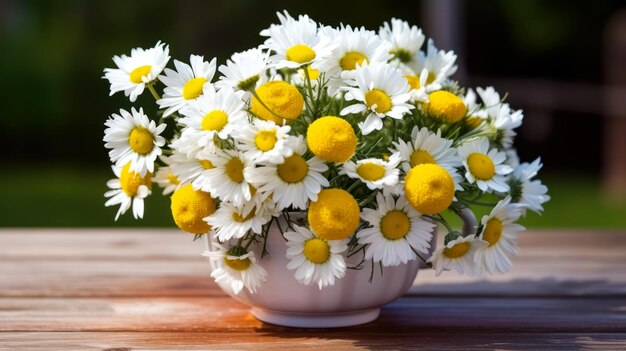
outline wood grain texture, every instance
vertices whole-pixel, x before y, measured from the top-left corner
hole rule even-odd
[[[206,260],[199,255],[203,248],[200,242],[192,242],[191,237],[174,230],[63,230],[20,230],[0,229],[0,350],[199,350],[275,350],[280,348],[309,350],[394,349],[502,349],[599,350],[626,349],[626,232],[566,231],[533,231],[520,236],[522,250],[510,274],[483,278],[470,278],[447,272],[436,278],[432,270],[421,270],[408,295],[385,307],[379,320],[363,326],[330,330],[289,329],[264,324],[252,318],[247,307],[225,296],[210,279]]]

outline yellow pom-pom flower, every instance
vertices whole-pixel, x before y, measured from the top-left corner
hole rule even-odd
[[[461,120],[467,112],[467,107],[461,98],[447,91],[439,90],[429,94],[429,102],[424,104],[424,110],[428,113],[433,115],[441,119],[447,123],[455,123]]]
[[[307,132],[307,143],[310,149],[317,157],[326,161],[335,162],[344,162],[350,159],[356,150],[357,140],[354,130],[350,124],[345,120],[341,118],[333,116],[327,116],[318,119],[309,125]]]
[[[304,99],[296,87],[283,81],[271,81],[262,85],[255,91],[259,99],[255,96],[252,100],[251,105],[251,111],[260,118],[273,121],[279,125],[283,125],[283,119],[287,119],[292,120],[298,117],[302,112],[304,104]]]
[[[454,197],[455,185],[452,177],[445,169],[438,165],[434,164],[420,164],[411,169],[407,175],[405,181],[405,190],[407,199],[412,206],[420,213],[429,215],[441,212],[449,207]]]
[[[342,240],[354,233],[358,226],[360,221],[360,209],[358,203],[350,193],[341,189],[324,189],[318,195],[318,200],[310,204],[308,212],[308,220],[311,228],[320,238],[328,240]]]
[[[175,222],[180,229],[186,232],[196,234],[204,234],[210,231],[211,227],[203,218],[208,217],[216,211],[216,204],[210,193],[205,192],[198,190],[194,190],[191,184],[186,186],[182,187],[175,191],[171,198],[171,211]]]

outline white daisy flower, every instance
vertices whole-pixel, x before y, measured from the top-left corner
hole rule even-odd
[[[463,101],[467,108],[467,113],[468,117],[466,123],[471,126],[473,130],[477,130],[477,128],[481,128],[481,129],[485,126],[484,121],[488,120],[488,115],[487,111],[483,108],[482,104],[478,103],[477,99],[478,95],[474,91],[474,90],[468,87],[467,93],[462,98]]]
[[[339,88],[345,84],[341,81],[342,72],[355,70],[358,65],[380,63],[385,63],[393,57],[389,54],[390,48],[390,44],[382,40],[375,32],[362,28],[353,28],[349,26],[342,27],[338,29],[327,27],[320,28],[319,32],[321,36],[327,37],[329,41],[338,45],[333,49],[332,54],[317,63],[316,68],[321,72],[326,74],[328,81],[328,91],[330,95],[335,95]]]
[[[343,88],[346,90],[345,99],[349,101],[355,100],[361,102],[348,106],[340,112],[341,116],[353,113],[362,113],[370,111],[365,121],[358,124],[365,136],[373,131],[382,129],[383,124],[382,119],[387,116],[396,119],[401,119],[404,114],[409,112],[415,106],[407,103],[411,96],[409,93],[409,86],[398,69],[388,64],[367,64],[359,67],[355,70],[355,79],[347,81],[350,86]]]
[[[385,187],[392,187],[399,183],[399,169],[397,168],[401,160],[399,153],[394,153],[386,160],[374,158],[363,159],[356,162],[349,161],[343,164],[340,174],[346,174],[351,178],[358,179],[365,183],[369,189],[373,190],[378,189],[382,189]]]
[[[154,180],[163,190],[163,195],[167,195],[173,192],[181,186],[181,183],[176,175],[172,171],[172,162],[169,157],[165,156],[161,156],[160,158],[165,164],[164,166],[160,166],[157,171],[155,175]]]
[[[483,107],[489,116],[493,117],[496,113],[498,108],[502,103],[502,99],[497,91],[492,87],[490,86],[485,88],[478,87],[476,90],[482,101]]]
[[[169,47],[158,41],[155,47],[148,49],[136,48],[132,50],[130,57],[125,55],[112,57],[118,69],[107,68],[104,70],[105,74],[103,78],[108,79],[111,85],[110,90],[110,95],[120,91],[124,92],[125,96],[129,97],[131,102],[135,102],[138,96],[142,94],[146,85],[154,82],[165,67],[170,58],[169,53]]]
[[[203,56],[191,55],[190,60],[191,65],[186,64],[178,60],[174,60],[176,71],[169,69],[165,69],[165,76],[159,76],[159,80],[166,85],[162,99],[157,101],[160,108],[167,108],[162,116],[166,117],[187,106],[189,102],[195,100],[202,95],[205,85],[209,85],[214,76],[216,69],[216,60],[215,58],[209,62],[205,61]]]
[[[540,180],[532,180],[537,174],[542,167],[540,158],[537,159],[531,163],[523,163],[516,167],[511,176],[508,182],[511,189],[511,195],[513,198],[516,205],[520,206],[524,209],[528,209],[537,213],[540,213],[544,210],[542,204],[550,200],[551,196],[547,195],[548,189]]]
[[[231,202],[236,206],[241,206],[252,199],[250,179],[247,175],[256,166],[251,161],[240,152],[235,150],[227,150],[215,149],[214,153],[207,154],[208,159],[210,160],[214,168],[208,169],[204,174],[205,177],[203,182],[195,181],[194,188],[198,186],[200,190],[210,193],[225,202]]]
[[[457,154],[456,149],[452,147],[453,140],[446,139],[441,137],[441,131],[437,129],[437,133],[431,132],[428,128],[424,127],[420,129],[414,127],[411,134],[411,141],[407,142],[401,139],[392,143],[399,153],[403,162],[402,165],[405,172],[420,164],[429,163],[437,164],[448,171],[454,180],[456,190],[462,190],[461,183],[462,177],[457,171],[457,167],[461,167],[462,163]]]
[[[191,101],[188,107],[180,111],[185,116],[177,121],[186,127],[185,135],[181,137],[181,141],[192,141],[199,147],[205,147],[208,145],[213,144],[215,135],[221,139],[226,139],[230,136],[236,134],[237,130],[248,123],[248,118],[244,109],[245,104],[242,98],[243,94],[240,92],[236,92],[229,88],[225,88],[216,92],[213,85],[206,85],[202,96],[198,97],[195,101]]]
[[[203,219],[213,228],[218,239],[223,242],[227,241],[233,238],[238,239],[243,237],[250,231],[256,234],[262,234],[262,226],[269,222],[274,215],[278,215],[273,201],[268,199],[260,206],[253,202],[246,202],[243,206],[239,207],[227,202],[222,202],[216,213]]]
[[[107,185],[111,190],[106,192],[104,196],[109,198],[105,204],[106,207],[120,205],[120,207],[115,217],[115,221],[132,206],[134,219],[139,219],[143,218],[144,206],[144,199],[151,194],[151,182],[152,174],[149,173],[142,177],[138,174],[130,170],[130,162],[122,167],[112,166],[113,171],[117,178],[108,181]]]
[[[274,122],[257,119],[241,129],[237,137],[239,143],[239,147],[249,159],[259,163],[264,162],[279,163],[283,163],[285,158],[293,155],[293,151],[289,145],[294,142],[294,137],[289,135],[291,128],[290,126],[277,126]]]
[[[341,254],[348,249],[347,240],[327,240],[317,237],[313,232],[306,228],[293,225],[295,231],[288,231],[284,233],[288,247],[286,256],[290,261],[286,267],[291,270],[296,270],[295,275],[296,280],[305,285],[309,285],[312,283],[317,283],[319,289],[328,286],[334,285],[336,279],[340,279],[345,275],[346,265],[344,258]]]
[[[192,184],[194,190],[203,189],[207,188],[207,183],[212,179],[208,171],[215,168],[210,158],[216,151],[208,148],[193,154],[183,153],[176,150],[170,158],[172,162],[171,170],[173,175],[179,180],[181,186]]]
[[[307,65],[324,58],[331,54],[333,46],[327,37],[319,36],[317,30],[317,24],[306,15],[300,15],[297,20],[293,18],[285,11],[284,17],[281,21],[281,25],[273,25],[261,32],[261,35],[268,36],[263,46],[274,52],[270,59],[273,64],[277,69],[286,68],[294,69],[303,65]]]
[[[266,270],[257,263],[254,252],[247,252],[241,247],[229,250],[223,246],[216,243],[212,243],[218,249],[215,251],[205,251],[202,255],[212,260],[215,264],[215,268],[210,275],[219,283],[223,281],[228,284],[230,288],[235,295],[239,294],[244,287],[251,293],[256,293],[257,288],[266,281],[267,274]],[[233,251],[243,251],[234,255]]]
[[[434,45],[433,39],[429,39],[426,52],[420,51],[415,59],[405,64],[413,73],[412,79],[420,78],[420,87],[424,87],[427,93],[441,89],[441,86],[446,85],[450,76],[456,72],[457,68],[455,64],[457,56],[451,51],[438,50]],[[424,78],[425,82],[421,79]]]
[[[479,238],[488,243],[488,245],[482,247],[477,250],[475,261],[477,265],[491,274],[498,272],[503,273],[507,272],[511,265],[509,257],[516,255],[518,248],[516,241],[519,232],[525,230],[523,226],[514,223],[521,217],[522,213],[521,209],[515,206],[510,204],[512,198],[508,197],[498,203],[488,216],[484,216],[481,221],[483,228]]]
[[[132,108],[132,114],[120,108],[120,114],[113,114],[105,123],[106,128],[104,139],[106,148],[111,149],[109,155],[112,162],[121,167],[130,162],[130,170],[137,172],[143,177],[149,172],[154,173],[154,164],[157,157],[162,154],[161,147],[165,145],[165,140],[160,134],[166,129],[166,124],[161,124],[157,126],[155,122],[148,119],[141,108],[138,110]]]
[[[268,164],[262,167],[253,168],[247,169],[247,177],[259,191],[271,197],[277,203],[279,211],[291,206],[293,209],[306,209],[309,200],[317,201],[317,196],[323,187],[327,187],[329,183],[322,173],[328,170],[328,166],[321,160],[316,157],[312,157],[306,160],[303,156],[307,150],[306,143],[301,135],[293,142],[293,155],[284,159],[284,162],[277,164]]]
[[[391,44],[390,52],[394,57],[397,60],[403,63],[407,63],[414,59],[414,57],[419,51],[425,40],[422,30],[416,26],[411,26],[405,21],[395,18],[391,18],[391,24],[385,21],[379,30],[379,35],[382,39]]]
[[[505,176],[512,172],[512,168],[504,163],[506,156],[505,152],[495,149],[489,149],[489,142],[485,137],[462,144],[457,150],[459,155],[466,170],[465,176],[470,184],[476,183],[480,190],[487,193],[491,189],[497,192],[504,193],[509,191],[509,187],[506,181]]]
[[[246,92],[250,96],[249,90],[265,82],[266,78],[265,73],[268,67],[269,56],[269,52],[265,52],[260,48],[254,48],[243,52],[233,54],[229,60],[218,68],[219,72],[223,75],[215,85],[220,89],[225,87],[229,87],[234,90],[241,90]]]
[[[452,240],[442,247],[436,250],[426,262],[432,263],[437,277],[445,270],[455,269],[460,274],[465,274],[472,276],[480,274],[480,268],[475,262],[476,254],[478,250],[486,247],[488,243],[477,238],[473,234],[466,237],[461,236],[454,240]]]
[[[376,198],[377,204],[377,209],[364,208],[361,214],[362,220],[369,223],[371,227],[360,230],[357,235],[360,244],[369,244],[365,251],[365,260],[372,259],[376,262],[382,262],[382,266],[396,266],[402,263],[417,259],[417,252],[427,255],[435,224],[421,218],[420,214],[407,202],[403,195],[396,200],[390,195],[383,195],[379,193]]]
[[[521,126],[523,119],[523,112],[520,110],[511,110],[509,104],[501,104],[495,111],[495,115],[490,119],[490,123],[496,131],[494,141],[505,148],[510,148],[513,144],[513,140],[517,133],[513,130]]]
[[[293,83],[300,86],[304,86],[307,85],[307,73],[308,75],[309,82],[312,87],[317,87],[318,82],[321,75],[320,71],[310,66],[306,66],[306,67],[298,69],[296,73],[292,77]],[[313,94],[317,95],[317,93],[314,89]],[[305,71],[306,68],[306,73]]]

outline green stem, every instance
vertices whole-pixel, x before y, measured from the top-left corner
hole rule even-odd
[[[152,95],[155,99],[156,101],[161,100],[161,98],[154,87],[154,85],[152,84],[148,84],[147,86],[149,91],[150,91]]]

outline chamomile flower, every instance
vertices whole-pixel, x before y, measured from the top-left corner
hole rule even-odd
[[[468,118],[466,120],[467,125],[472,129],[476,130],[476,129],[484,126],[484,121],[488,119],[488,114],[486,110],[484,110],[482,105],[477,101],[477,95],[472,88],[468,88],[467,92],[463,98],[462,96],[463,103],[466,105]]]
[[[477,251],[475,260],[477,265],[486,271],[491,274],[498,272],[503,273],[507,272],[511,265],[510,257],[516,254],[518,250],[516,239],[519,232],[525,229],[523,226],[514,223],[521,217],[522,213],[521,209],[515,206],[510,204],[512,198],[508,197],[498,203],[488,216],[484,216],[481,221],[483,229],[479,237],[489,245],[480,247]]]
[[[395,56],[393,58],[403,63],[407,63],[414,59],[414,57],[419,51],[425,40],[422,30],[416,26],[411,26],[405,21],[399,20],[401,19],[391,18],[391,24],[385,21],[379,30],[379,35],[382,39],[391,44],[390,53]]]
[[[376,262],[382,262],[382,266],[396,266],[402,263],[417,259],[416,251],[427,255],[432,235],[432,231],[435,226],[434,223],[422,219],[420,214],[410,206],[403,195],[396,200],[390,195],[383,195],[379,193],[376,198],[377,209],[364,208],[361,214],[363,221],[368,222],[370,227],[360,230],[357,234],[360,243],[370,245],[366,248],[365,255],[366,260],[372,259]]]
[[[411,133],[411,140],[407,142],[401,139],[393,143],[396,149],[399,153],[403,162],[402,165],[405,172],[409,172],[409,170],[418,165],[428,163],[437,164],[449,172],[454,181],[456,190],[462,190],[460,184],[462,180],[462,176],[457,172],[456,168],[461,166],[462,164],[456,152],[456,149],[452,147],[453,140],[442,138],[440,130],[435,133],[431,132],[428,128],[424,127],[420,129],[414,127]]]
[[[110,160],[120,167],[130,162],[130,170],[139,173],[143,177],[149,172],[154,173],[154,164],[157,157],[162,154],[161,147],[165,145],[165,140],[160,134],[166,129],[166,124],[161,124],[157,126],[155,122],[148,119],[141,108],[137,110],[133,108],[130,113],[120,108],[120,114],[113,114],[105,123],[106,128],[104,137],[105,147],[110,149],[109,154]]]
[[[407,103],[411,96],[409,93],[409,86],[399,70],[391,65],[374,63],[360,66],[355,70],[355,80],[349,80],[350,87],[346,87],[345,99],[348,101],[356,100],[356,103],[343,109],[339,114],[343,115],[368,112],[368,115],[365,121],[358,123],[360,127],[364,136],[376,130],[381,130],[383,125],[382,118],[387,116],[396,119],[402,119],[402,116],[410,111],[414,106]]]
[[[215,168],[210,158],[215,153],[214,149],[208,149],[208,148],[193,154],[180,153],[176,149],[170,158],[173,164],[171,167],[172,174],[178,179],[181,185],[192,184],[195,189],[208,189],[208,183],[211,178],[207,178],[209,174],[208,171]]]
[[[125,96],[129,97],[131,102],[135,102],[138,96],[142,94],[147,84],[153,83],[165,67],[170,58],[169,53],[169,47],[158,41],[156,46],[150,49],[136,48],[131,51],[131,55],[114,56],[113,60],[118,69],[108,68],[104,70],[105,74],[103,78],[108,79],[111,85],[110,90],[110,95],[120,91],[124,92]]]
[[[208,169],[204,175],[206,180],[201,183],[196,184],[201,190],[209,192],[214,196],[219,197],[221,201],[227,202],[231,202],[236,206],[241,206],[252,199],[250,179],[247,175],[256,166],[251,161],[240,152],[236,150],[226,150],[216,149],[214,153],[207,155],[214,168]]]
[[[306,228],[293,225],[295,231],[288,231],[283,234],[287,240],[287,257],[290,261],[287,266],[288,269],[295,270],[295,277],[297,281],[305,285],[309,285],[312,283],[317,283],[319,289],[328,286],[334,285],[336,279],[340,279],[345,275],[346,265],[344,258],[341,254],[348,249],[347,240],[327,240],[317,237],[313,232]]]
[[[174,60],[176,71],[169,69],[165,69],[165,75],[159,76],[159,80],[166,85],[162,99],[157,101],[160,108],[167,108],[162,116],[166,117],[183,108],[203,94],[204,85],[209,85],[214,76],[216,69],[216,60],[215,58],[209,62],[205,61],[203,56],[191,55],[190,60],[191,65],[186,64],[178,60]]]
[[[462,144],[458,149],[458,153],[466,170],[465,176],[470,184],[476,183],[481,191],[488,192],[491,190],[502,193],[509,191],[509,186],[506,182],[505,176],[514,171],[511,167],[505,164],[506,156],[505,152],[489,148],[489,142],[485,137]]]
[[[317,35],[317,24],[306,15],[301,15],[297,20],[293,18],[285,11],[284,19],[280,25],[273,25],[260,33],[269,37],[265,42],[263,46],[276,53],[269,58],[277,69],[285,68],[289,68],[293,69],[301,66],[310,64],[325,57],[330,55],[333,47],[330,42],[329,38]]]
[[[513,144],[513,140],[517,133],[514,130],[522,124],[523,118],[523,112],[520,110],[512,110],[508,104],[500,104],[494,109],[492,109],[493,115],[490,119],[490,124],[495,130],[495,136],[493,139],[496,143],[504,148],[510,148]]]
[[[244,109],[245,105],[240,92],[236,92],[229,88],[225,88],[216,92],[214,86],[209,84],[205,86],[203,95],[199,97],[194,101],[190,102],[189,106],[181,111],[184,117],[177,120],[188,129],[185,130],[185,136],[180,138],[194,142],[199,147],[204,147],[214,142],[216,136],[222,139],[226,139],[247,123],[247,116]]]
[[[395,186],[399,180],[399,169],[397,168],[401,160],[399,153],[394,153],[386,160],[375,158],[362,159],[356,162],[349,161],[343,164],[343,167],[339,174],[347,174],[350,178],[359,179],[366,184],[368,188],[372,190]]]
[[[371,64],[378,63],[385,63],[393,57],[389,54],[391,45],[380,38],[375,32],[362,28],[353,28],[350,26],[343,26],[338,29],[328,27],[324,27],[319,30],[321,36],[326,37],[337,46],[333,49],[332,54],[317,63],[316,67],[320,72],[325,73],[329,80],[328,85],[328,91],[330,95],[334,95],[344,83],[341,81],[342,72],[349,72],[355,70],[357,66],[367,63]]]
[[[415,59],[405,65],[416,75],[422,76],[425,75],[426,79],[425,83],[420,81],[421,86],[425,88],[427,93],[437,90],[448,81],[449,77],[456,72],[457,68],[455,64],[457,56],[451,51],[438,50],[434,45],[433,39],[429,39],[426,52],[420,51]]]
[[[242,52],[233,54],[225,65],[221,65],[218,69],[222,75],[219,80],[215,85],[220,89],[225,87],[229,87],[234,90],[241,90],[247,93],[247,97],[251,96],[249,90],[254,88],[266,81],[265,72],[268,67],[269,55],[269,51],[264,51],[260,48],[254,48]]]
[[[542,204],[550,200],[550,196],[547,194],[548,188],[539,180],[533,180],[542,166],[540,158],[538,158],[531,163],[523,163],[517,166],[509,179],[508,183],[511,189],[511,195],[515,204],[529,210],[540,213],[544,210]]]
[[[215,251],[205,251],[202,255],[213,261],[214,267],[211,275],[218,283],[222,282],[226,283],[228,288],[235,294],[239,294],[244,287],[251,293],[256,293],[257,288],[266,281],[267,274],[266,270],[257,263],[254,253],[253,251],[246,252],[242,247],[231,248],[230,250],[219,244],[213,243],[217,250]]]
[[[160,166],[157,171],[155,175],[154,180],[163,190],[163,195],[167,195],[171,193],[180,187],[181,183],[176,175],[173,174],[171,164],[172,162],[169,157],[165,156],[161,156],[160,158],[165,164],[164,166]]]
[[[120,206],[115,218],[116,222],[121,214],[124,214],[132,205],[134,219],[138,219],[143,218],[144,206],[144,199],[151,194],[151,180],[152,176],[151,172],[142,177],[137,173],[130,170],[130,162],[122,167],[114,165],[112,168],[117,178],[108,181],[107,186],[112,190],[105,192],[105,197],[109,198],[105,204],[106,207],[120,205]]]
[[[270,195],[277,204],[279,211],[290,206],[295,209],[306,209],[309,200],[317,201],[317,196],[323,187],[327,187],[329,183],[322,173],[328,170],[328,166],[321,160],[316,157],[305,159],[304,155],[307,150],[306,144],[301,136],[294,140],[293,147],[293,153],[290,157],[286,157],[282,163],[276,164],[270,164],[260,167],[247,169],[247,177],[260,192]]]
[[[248,202],[239,207],[227,202],[222,202],[218,210],[210,216],[203,219],[213,228],[218,239],[223,242],[227,241],[233,238],[237,239],[241,238],[249,231],[258,234],[262,234],[262,226],[269,222],[273,215],[277,215],[278,213],[272,200],[268,198],[261,206],[257,206],[254,202]]]
[[[466,274],[470,276],[478,275],[480,272],[480,267],[474,263],[477,251],[486,247],[488,243],[479,239],[473,234],[466,237],[460,236],[435,251],[427,261],[432,263],[437,277],[445,270],[455,269],[460,274]]]
[[[264,162],[279,163],[283,163],[286,157],[289,157],[294,153],[289,144],[295,139],[287,133],[291,130],[291,126],[278,126],[272,121],[268,121],[256,119],[241,129],[237,139],[239,143],[239,147],[249,159],[259,163]]]

